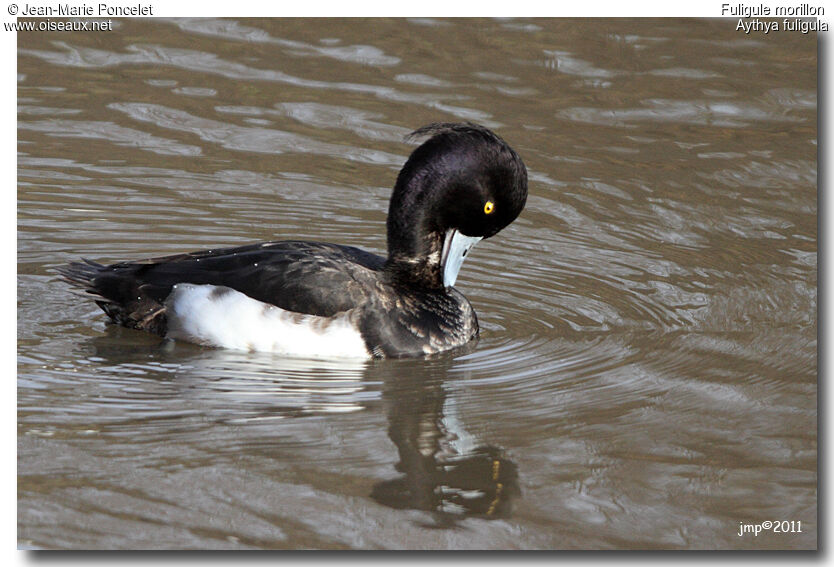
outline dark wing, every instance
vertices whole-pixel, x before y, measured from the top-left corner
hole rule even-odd
[[[229,287],[257,300],[272,304],[291,311],[321,316],[330,316],[364,304],[373,288],[376,272],[385,263],[383,258],[356,248],[313,242],[284,241],[263,243],[241,247],[198,252],[104,266],[89,262],[72,264],[58,271],[70,282],[101,298],[98,303],[117,323],[164,334],[164,330],[142,322],[157,319],[158,312],[174,285],[179,283],[206,284]]]

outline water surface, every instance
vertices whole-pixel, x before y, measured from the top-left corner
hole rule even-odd
[[[18,33],[18,545],[37,548],[598,549],[811,549],[816,547],[817,449],[817,47],[815,34],[743,35],[729,22],[701,20],[116,20],[113,33]],[[402,137],[427,122],[468,120],[492,127],[518,151],[530,170],[530,198],[519,220],[470,254],[456,284],[478,311],[483,337],[469,348],[428,359],[355,362],[295,359],[163,343],[151,336],[111,326],[92,302],[78,298],[51,270],[80,256],[106,262],[274,239],[326,240],[384,253],[386,204],[398,170],[412,148]],[[782,520],[801,522],[801,533],[738,534],[740,525]]]

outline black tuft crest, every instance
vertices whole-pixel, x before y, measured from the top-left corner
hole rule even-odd
[[[427,136],[432,137],[442,134],[447,134],[480,135],[491,140],[506,144],[502,139],[489,129],[480,125],[471,122],[457,123],[438,122],[429,124],[419,128],[408,134],[404,137],[404,141],[411,142]]]

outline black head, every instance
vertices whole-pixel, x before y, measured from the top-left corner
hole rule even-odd
[[[488,238],[510,224],[522,212],[527,196],[527,172],[522,160],[505,141],[488,129],[475,124],[442,123],[426,126],[413,132],[410,137],[432,136],[413,152],[400,172],[390,203],[387,223],[389,264],[421,265],[423,283],[432,287],[439,285],[437,278],[443,241],[448,230],[455,229],[466,236]]]

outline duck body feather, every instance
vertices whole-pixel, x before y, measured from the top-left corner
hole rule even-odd
[[[223,310],[219,306],[230,302],[229,291],[234,291],[262,306],[264,320],[283,312],[283,320],[300,332],[311,330],[311,339],[328,339],[320,354],[345,355],[330,335],[342,324],[349,324],[361,337],[365,350],[357,355],[378,358],[430,354],[465,344],[478,336],[477,318],[468,300],[454,288],[422,289],[404,284],[386,270],[386,258],[353,247],[307,241],[279,241],[104,265],[88,261],[71,264],[61,270],[67,279],[97,297],[96,302],[114,322],[132,328],[212,346],[282,352],[285,347],[260,348],[269,341],[263,334],[271,327],[255,325],[258,318],[250,318],[249,333],[213,331],[198,333],[184,329],[216,329],[229,324],[221,321]],[[228,319],[241,316],[249,305],[242,299],[227,307],[225,315]],[[306,348],[305,355],[317,355],[316,349]]]

